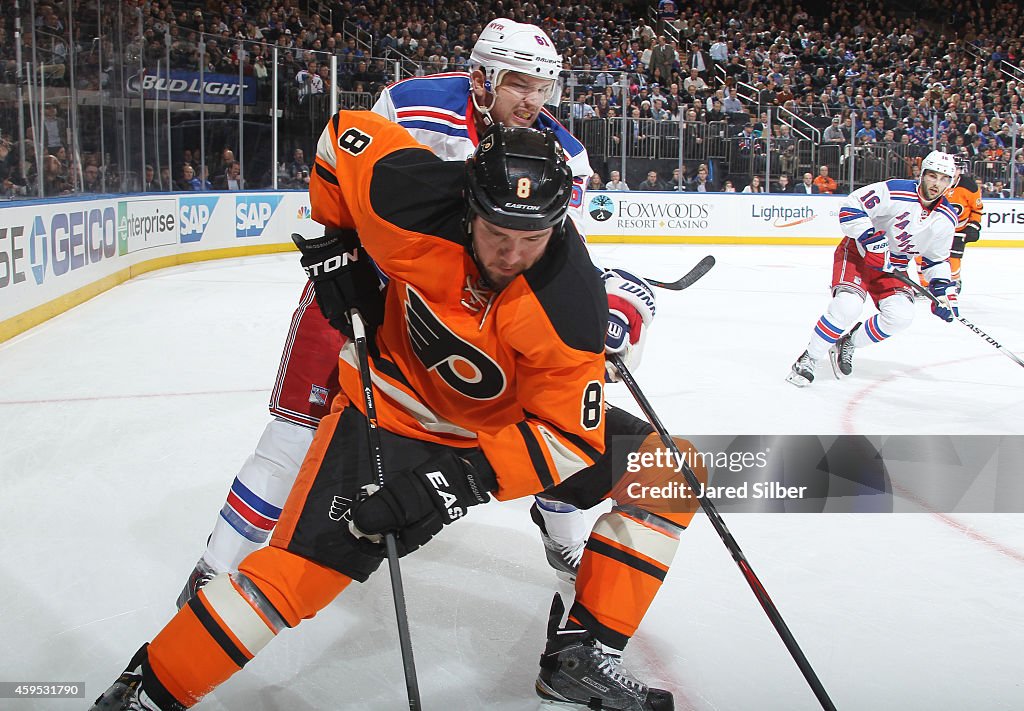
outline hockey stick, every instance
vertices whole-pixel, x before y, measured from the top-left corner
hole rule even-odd
[[[956,320],[960,322],[991,345],[995,347],[999,352],[1012,360],[1020,366],[1024,367],[1024,360],[1011,351],[1007,349],[973,323],[961,316],[957,316]],[[938,305],[940,304],[939,299],[915,280],[910,277],[907,273],[899,271],[892,271],[892,276]]]
[[[712,501],[704,495],[698,495],[697,499],[740,569],[747,582],[795,661],[822,707],[826,711],[835,711],[835,707],[803,652],[737,543]],[[701,484],[671,437],[619,355],[612,355],[610,359],[623,381],[667,448],[671,451],[674,461],[680,464],[687,484],[694,493],[702,491]]]
[[[692,269],[679,279],[673,282],[664,282],[648,278],[644,278],[646,282],[652,286],[668,290],[679,291],[687,288],[706,274],[716,263],[715,259],[712,255],[708,255],[699,261]]]
[[[422,708],[415,667],[397,547],[394,534],[389,533],[384,536],[392,588],[410,711],[418,711]],[[383,455],[372,384],[364,322],[358,310],[353,308],[350,312],[358,361],[366,415],[370,460],[379,486],[384,486],[384,474]]]

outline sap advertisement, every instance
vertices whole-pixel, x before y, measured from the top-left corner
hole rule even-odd
[[[846,197],[826,195],[810,196],[770,194],[639,192],[594,191],[586,194],[583,201],[584,227],[588,240],[598,242],[672,242],[818,244],[832,244],[842,237],[838,223],[838,211]],[[987,200],[985,207],[985,219],[980,246],[1024,247],[1024,200]]]
[[[11,327],[10,321],[32,310],[54,303],[53,312],[59,312],[144,271],[205,259],[280,251],[292,248],[290,236],[294,231],[309,237],[322,233],[322,228],[311,221],[308,194],[299,191],[146,195],[43,202],[23,202],[0,207],[0,328],[0,341],[21,329]]]

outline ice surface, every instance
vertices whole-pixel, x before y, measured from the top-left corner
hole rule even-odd
[[[0,346],[0,521],[0,680],[85,681],[87,700],[0,700],[1,709],[83,709],[114,680],[140,643],[152,637],[173,613],[176,595],[200,553],[232,478],[267,423],[266,402],[302,277],[295,255],[276,255],[179,267],[137,278]],[[838,383],[824,364],[814,385],[801,391],[783,380],[829,298],[830,247],[595,246],[602,261],[670,282],[710,252],[719,264],[684,293],[662,292],[638,378],[667,427],[680,434],[1024,434],[1024,371],[958,323],[941,323],[922,302],[910,331],[857,353],[853,377]],[[922,514],[731,515],[726,520],[840,710],[1024,709],[1024,515],[941,516]],[[402,564],[425,709],[516,711],[538,708],[532,688],[554,581],[523,500],[480,508]],[[727,711],[816,709],[815,699],[710,524],[702,517],[686,532],[668,579],[625,657],[637,676],[675,691],[678,709]],[[387,576],[380,573],[364,586],[355,585],[313,620],[285,633],[199,707],[211,709],[404,709],[403,677]],[[968,249],[962,312],[1007,347],[1024,354],[1024,292],[1019,251]],[[611,387],[610,401],[636,411],[622,386]]]

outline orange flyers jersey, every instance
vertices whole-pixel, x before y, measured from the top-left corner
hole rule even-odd
[[[498,475],[498,498],[514,498],[545,489],[597,460],[604,448],[604,332],[608,317],[604,285],[569,220],[561,236],[554,236],[543,258],[498,293],[488,289],[470,253],[466,230],[465,163],[442,161],[402,128],[371,112],[342,112],[332,117],[319,140],[310,190],[313,220],[330,227],[355,227],[365,248],[387,278],[385,319],[375,338],[381,356],[370,359],[380,426],[401,435],[461,447],[479,446]],[[341,395],[334,407],[363,404],[354,346],[349,342],[340,354]]]
[[[983,208],[983,202],[979,188],[974,178],[966,175],[960,177],[958,183],[952,190],[948,191],[946,197],[957,216],[958,221],[954,231],[961,234],[969,224],[974,224],[979,230],[982,224]]]

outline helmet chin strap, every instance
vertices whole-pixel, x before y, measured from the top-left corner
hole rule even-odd
[[[479,117],[483,125],[484,130],[489,128],[495,123],[490,112],[496,102],[496,93],[487,91],[486,84],[486,74],[480,69],[474,70],[484,73],[485,82],[484,87],[485,94],[489,94],[491,98],[490,105],[485,107],[480,104],[477,97],[475,82],[471,88],[471,99],[475,112]],[[496,79],[496,84],[500,79],[500,74]],[[498,87],[495,84],[494,89]]]
[[[496,98],[492,93],[492,101],[490,107],[483,107],[477,100],[476,92],[474,90],[471,94],[473,106],[476,113],[480,118],[484,126],[485,130],[494,124],[494,122],[490,114],[490,110],[494,105]]]
[[[495,290],[494,285],[489,280],[485,269],[479,260],[475,250],[473,239],[473,218],[475,214],[472,209],[467,209],[464,221],[466,236],[466,248],[477,268],[480,275],[480,279],[481,283],[491,290]]]

